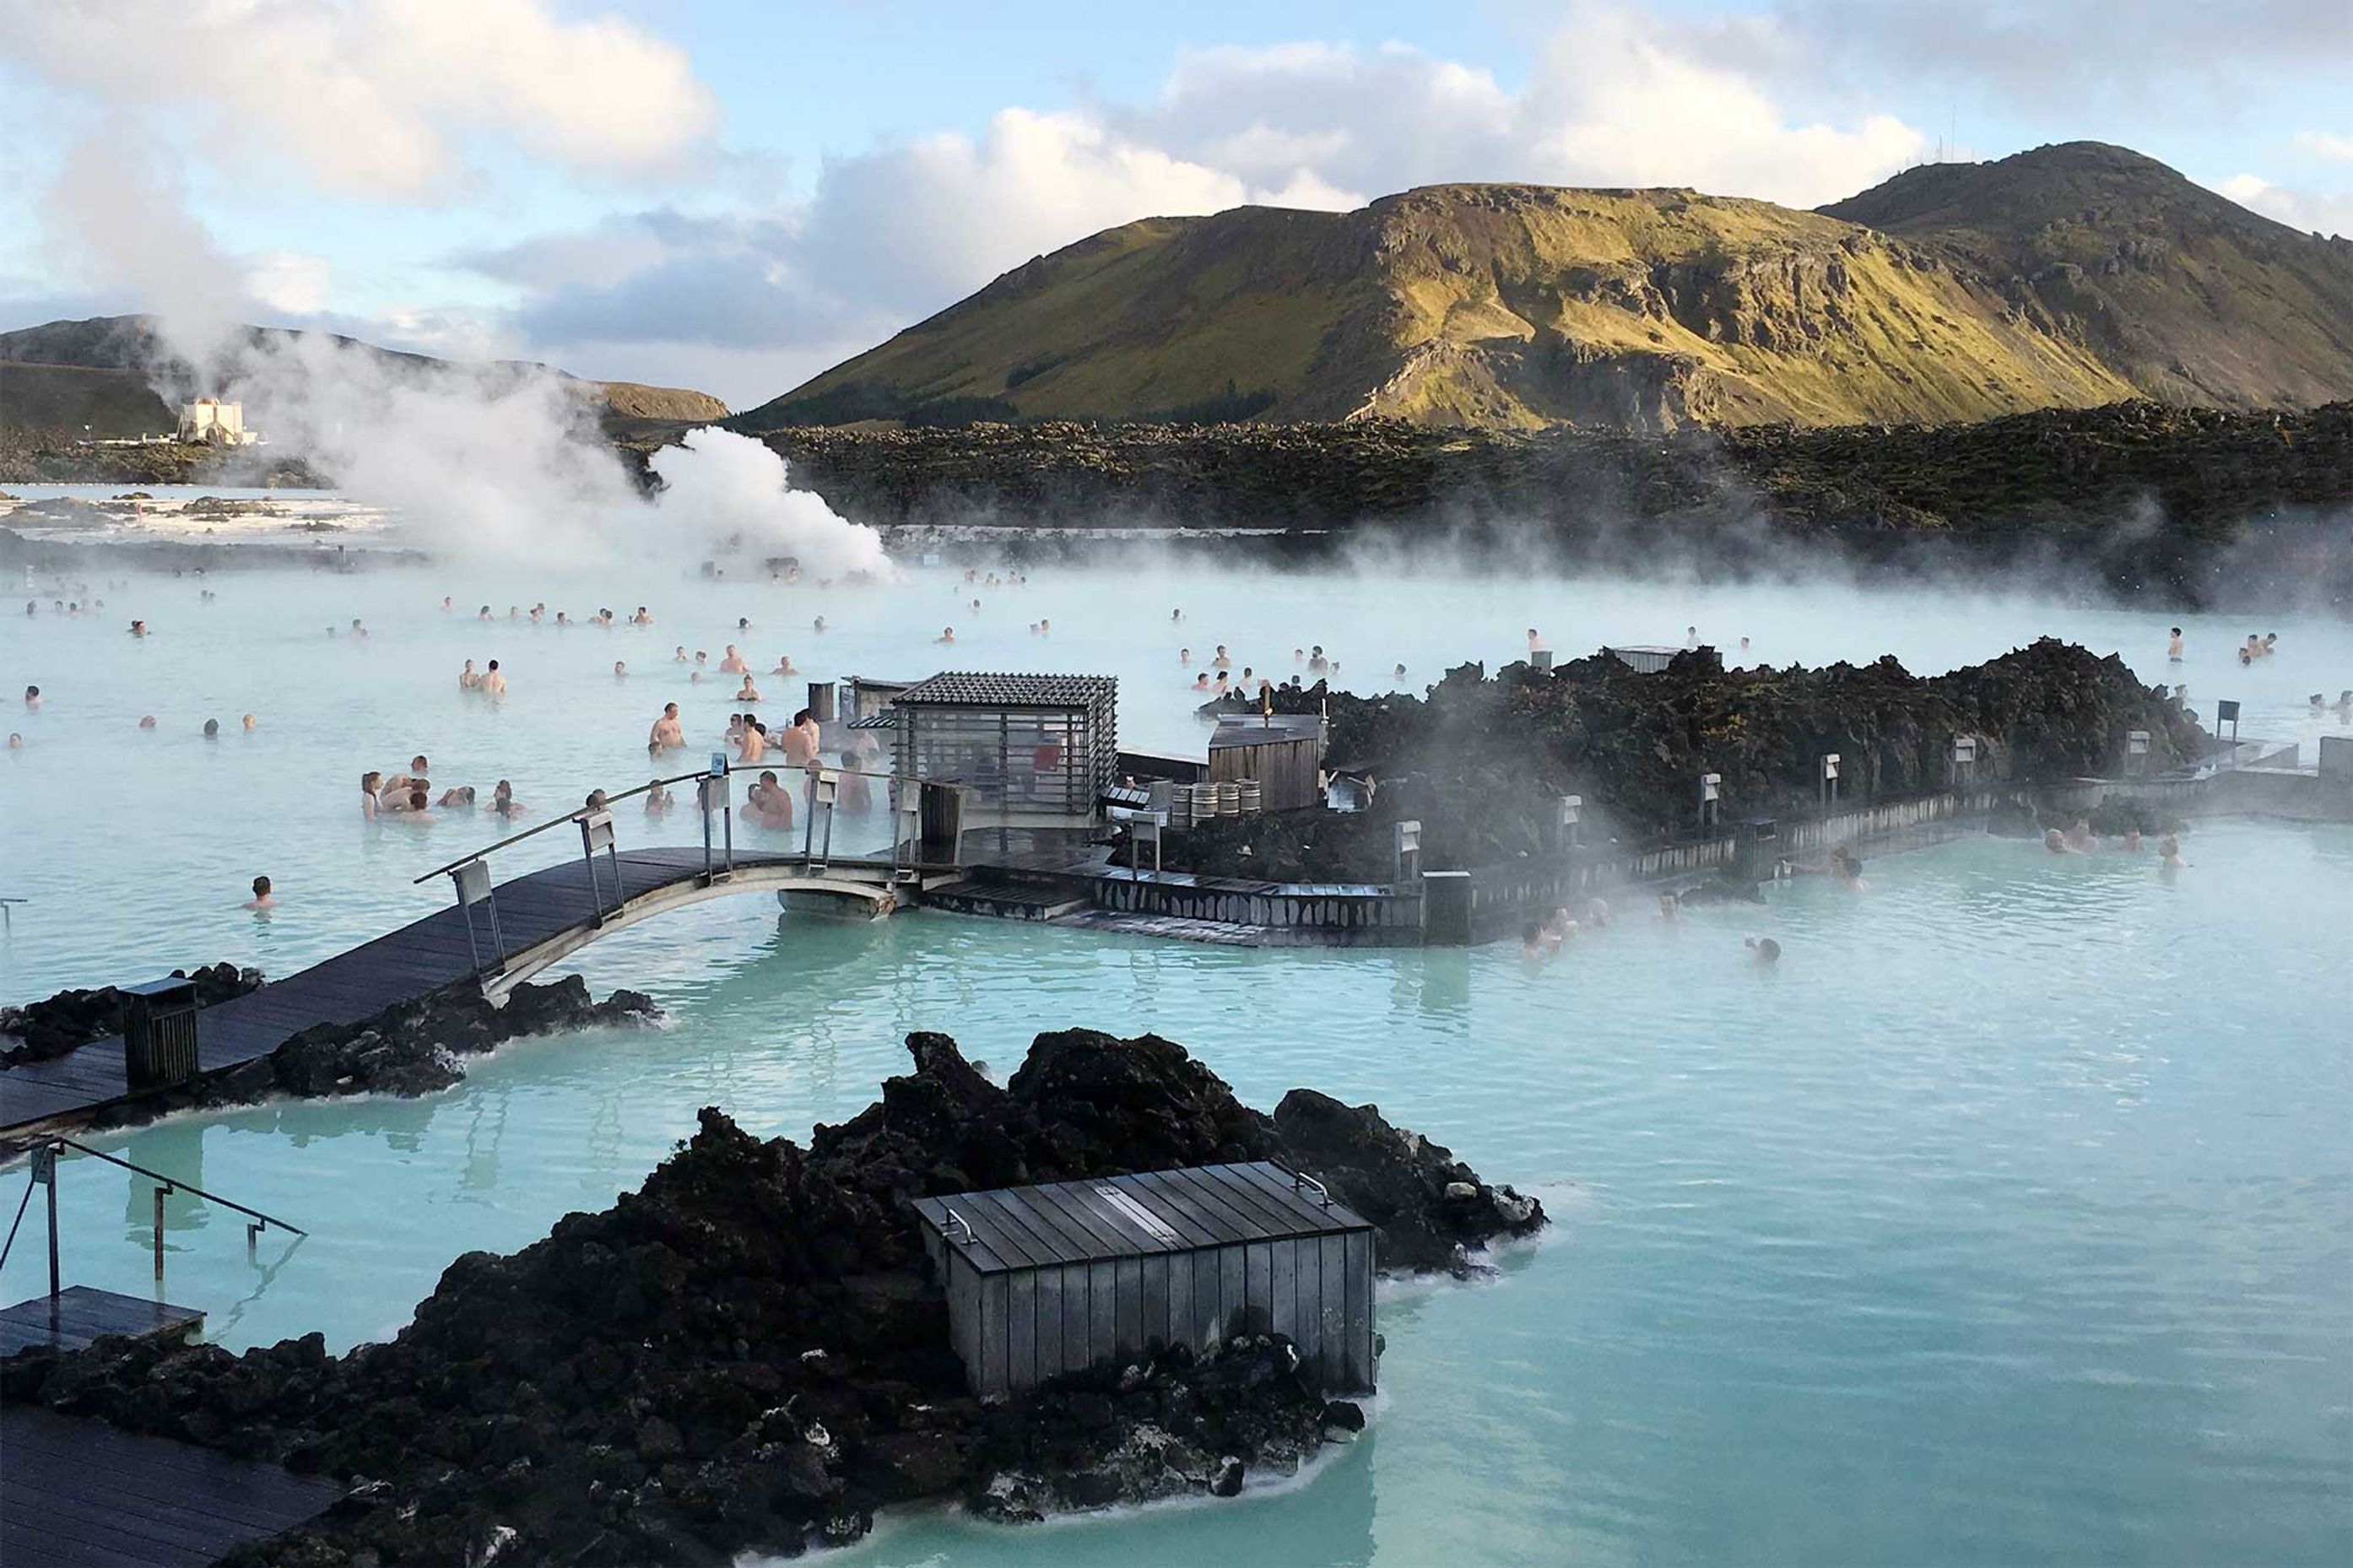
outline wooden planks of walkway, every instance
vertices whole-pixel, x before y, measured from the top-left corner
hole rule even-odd
[[[198,1053],[201,1070],[216,1071],[266,1056],[292,1036],[319,1024],[351,1024],[372,1017],[395,1003],[422,997],[475,973],[464,915],[453,903],[432,915],[198,1015]],[[0,1071],[0,1133],[127,1099],[122,1040],[111,1036],[50,1060]],[[594,910],[586,863],[575,860],[509,879],[495,889],[498,918],[508,953],[519,952],[591,921]],[[690,847],[626,850],[618,856],[622,901],[700,879],[704,867],[702,848]],[[738,868],[798,863],[799,855],[737,852]],[[606,910],[614,907],[614,866],[600,857],[597,868]],[[478,908],[477,927],[486,959],[491,950],[488,921]]]
[[[341,1485],[164,1438],[134,1435],[100,1423],[26,1406],[0,1406],[0,1561],[10,1568],[202,1568],[241,1543],[276,1534],[315,1517],[342,1496]]]
[[[78,1351],[110,1334],[141,1338],[187,1333],[203,1322],[203,1311],[86,1286],[72,1286],[60,1290],[54,1304],[46,1295],[0,1310],[0,1362],[27,1348],[47,1346],[61,1351]]]

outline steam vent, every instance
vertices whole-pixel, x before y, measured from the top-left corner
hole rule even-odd
[[[1205,1351],[1233,1334],[1272,1331],[1294,1341],[1307,1371],[1326,1392],[1369,1392],[1375,1384],[1373,1227],[1312,1181],[1269,1161],[1174,1170],[919,1199],[915,1206],[948,1298],[952,1338],[974,1392],[987,1396],[1025,1389],[1060,1373],[1130,1363],[1168,1344]]]

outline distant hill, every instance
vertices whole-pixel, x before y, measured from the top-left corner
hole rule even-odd
[[[176,426],[176,411],[158,387],[176,397],[216,389],[222,376],[218,367],[194,365],[174,356],[162,342],[151,317],[121,316],[56,321],[0,334],[0,430],[42,430],[121,437],[169,432]],[[717,421],[727,416],[726,405],[710,395],[691,390],[582,380],[554,371],[596,405],[607,425],[636,428],[650,424]],[[396,374],[424,379],[460,374],[494,388],[550,368],[523,362],[464,363],[388,350],[336,335],[332,341],[370,356]],[[244,347],[265,349],[311,335],[280,329],[248,326],[238,330]]]
[[[2304,234],[2253,213],[2141,154],[2103,143],[2081,142],[2045,148],[1989,163],[1921,165],[1821,212],[1932,247],[2004,305],[2025,311],[2043,331],[2085,344],[2143,393],[2168,402],[2223,406],[2309,406],[2353,395],[2353,240]]]
[[[2072,143],[1988,164],[1924,167],[1818,214],[1684,190],[1575,190],[1517,184],[1433,186],[1340,214],[1256,208],[1124,225],[1023,265],[965,300],[731,423],[747,430],[880,419],[920,425],[1029,418],[1308,421],[1391,416],[1430,425],[1528,430],[1570,423],[1641,429],[1715,425],[1969,421],[2034,408],[2094,406],[2137,396],[2243,408],[2353,396],[2353,247],[2274,225],[2123,149]]]

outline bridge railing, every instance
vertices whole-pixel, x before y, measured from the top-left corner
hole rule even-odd
[[[801,828],[798,856],[807,868],[819,873],[833,863],[843,781],[881,782],[888,838],[887,863],[892,881],[921,874],[923,813],[921,796],[929,781],[898,773],[812,764],[802,768],[740,764],[715,753],[710,768],[653,779],[617,791],[592,790],[580,807],[551,817],[418,875],[413,886],[448,876],[466,923],[476,973],[493,975],[503,969],[510,952],[500,921],[490,858],[569,825],[578,832],[591,893],[591,921],[598,926],[624,902],[615,806],[671,786],[692,785],[694,809],[700,816],[703,886],[725,881],[735,870],[736,826],[733,784],[739,774],[754,780],[749,789],[781,792],[782,803],[745,801],[769,807],[752,819],[762,837],[776,833],[774,816],[797,817]],[[871,864],[887,857],[860,853],[881,847],[854,832],[842,850]],[[604,889],[608,873],[613,888],[609,905]],[[789,780],[798,778],[798,804]]]

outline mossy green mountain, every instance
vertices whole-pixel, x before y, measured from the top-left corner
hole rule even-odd
[[[1125,224],[1024,264],[963,301],[733,422],[747,431],[884,418],[920,425],[1002,419],[1335,421],[1375,416],[1503,431],[1582,425],[1663,431],[1691,425],[1945,423],[2145,397],[2222,407],[2303,406],[2353,395],[2353,245],[2292,231],[2197,187],[2161,163],[2117,147],[2072,142],[1989,164],[1924,166],[1818,213],[1682,189],[1577,190],[1514,184],[1419,188],[1341,214],[1254,207]]]

